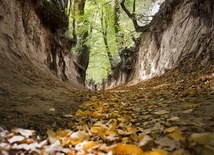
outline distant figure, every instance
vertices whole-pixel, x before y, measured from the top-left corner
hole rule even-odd
[[[97,84],[94,84],[94,90],[97,90]]]

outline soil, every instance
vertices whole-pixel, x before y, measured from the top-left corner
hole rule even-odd
[[[0,69],[0,115],[0,127],[4,128],[9,130],[15,127],[34,129],[34,130],[38,131],[39,134],[44,135],[47,129],[55,126],[66,127],[66,123],[69,118],[62,117],[65,114],[69,114],[73,115],[84,100],[84,98],[81,94],[77,93],[79,90],[86,91],[87,89],[80,85],[75,83],[69,83],[63,82],[57,79],[54,74],[51,77],[48,73],[46,74],[38,69],[32,65],[25,64],[21,66],[17,66],[18,64],[7,63],[2,59]]]
[[[95,99],[110,104],[117,104],[130,103],[119,111],[122,113],[125,112],[131,116],[134,115],[135,120],[132,122],[137,128],[152,129],[159,122],[166,127],[175,126],[179,126],[184,135],[190,136],[193,133],[214,132],[214,73],[213,66],[199,71],[186,72],[178,70],[172,70],[161,76],[135,84],[131,83],[104,91],[93,91],[85,89],[82,86],[60,82],[55,79],[40,75],[38,71],[12,69],[8,70],[2,67],[1,77],[0,94],[0,126],[4,129],[10,130],[17,127],[27,129],[32,129],[36,131],[38,135],[45,136],[47,129],[70,129],[73,131],[78,131],[78,124],[81,124],[83,120],[76,115],[77,110],[81,109],[82,103],[89,101],[93,102]],[[180,121],[169,121],[173,117],[179,117]],[[168,114],[154,114],[160,112],[167,109]],[[162,136],[151,132],[156,138]],[[190,154],[195,152],[192,149]],[[156,143],[159,142],[157,138]]]

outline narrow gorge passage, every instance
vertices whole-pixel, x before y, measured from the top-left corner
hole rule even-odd
[[[20,94],[13,97],[20,101],[29,101],[29,105],[22,107],[22,103],[12,111],[10,106],[15,106],[7,103],[8,107],[1,111],[1,123],[8,127],[19,127],[24,128],[22,132],[18,129],[12,130],[13,134],[8,135],[7,131],[0,129],[1,141],[0,145],[3,152],[7,152],[7,148],[12,147],[8,154],[15,154],[19,152],[40,154],[44,152],[48,154],[56,154],[60,152],[66,154],[103,154],[111,153],[114,154],[150,154],[164,155],[167,154],[177,155],[188,154],[200,154],[200,152],[209,152],[213,153],[213,139],[214,125],[213,121],[214,117],[213,111],[214,107],[213,102],[213,94],[214,96],[213,85],[214,81],[213,68],[203,69],[200,73],[196,72],[188,74],[178,70],[170,71],[163,76],[157,77],[135,85],[131,84],[104,91],[83,91],[55,90],[60,92],[61,98],[52,96],[52,100],[56,104],[41,104],[42,101],[46,101],[52,93],[47,94],[43,96],[39,94],[33,97],[24,96]],[[40,136],[40,139],[34,137],[33,139],[26,136],[31,130],[36,130],[36,135]],[[20,141],[14,137],[21,135],[27,139],[33,140],[29,143],[26,140]],[[37,101],[43,108],[31,104],[32,101]],[[8,114],[5,118],[4,112]],[[13,144],[18,142],[18,146]],[[37,147],[34,146],[39,143]],[[41,141],[47,139],[47,141]],[[75,108],[73,102],[76,106]]]
[[[162,155],[214,155],[214,149],[214,42],[214,0],[166,0],[160,4],[160,9],[153,17],[152,21],[146,26],[138,25],[137,18],[145,13],[141,7],[145,4],[132,0],[128,5],[126,0],[92,0],[71,0],[65,5],[68,0],[0,0],[0,136],[0,155],[21,155],[25,154],[40,155]],[[93,91],[86,88],[88,81],[86,79],[87,69],[91,69],[92,80],[99,79],[106,77],[102,85],[106,90]],[[92,61],[99,60],[104,56],[106,61],[102,61],[94,64],[97,69],[89,65],[89,60],[93,55]],[[148,0],[146,5],[152,4],[153,0]],[[123,31],[117,28],[121,24]],[[114,57],[115,52],[120,54]],[[140,14],[135,13],[135,8]],[[134,31],[141,34],[133,34]]]

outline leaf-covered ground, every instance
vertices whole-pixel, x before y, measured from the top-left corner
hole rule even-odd
[[[209,68],[199,71],[185,72],[176,70],[167,72],[164,76],[154,78],[134,85],[131,84],[104,91],[72,91],[64,90],[60,92],[61,97],[68,97],[65,99],[70,100],[70,104],[61,102],[47,106],[44,103],[44,108],[40,107],[41,111],[47,111],[42,114],[37,113],[34,117],[42,117],[47,116],[47,123],[51,124],[48,127],[39,122],[40,119],[36,118],[31,120],[26,120],[27,114],[23,113],[28,110],[18,110],[23,115],[17,115],[21,118],[16,118],[16,121],[23,120],[28,126],[24,129],[15,127],[24,127],[18,124],[10,131],[0,128],[0,154],[39,154],[43,155],[54,154],[65,154],[70,155],[81,154],[116,154],[125,155],[129,154],[144,155],[214,155],[214,68]],[[9,128],[13,126],[5,125],[7,121],[14,123],[12,120],[17,111],[14,104],[13,110],[9,111],[1,109],[5,115],[1,114],[3,119],[0,124]],[[37,121],[36,126],[31,126],[26,122]],[[74,108],[73,103],[80,104]],[[47,99],[48,93],[43,100]],[[45,131],[42,126],[47,127]],[[27,102],[31,98],[26,98]],[[23,98],[19,98],[23,102]],[[7,113],[8,117],[4,117]]]

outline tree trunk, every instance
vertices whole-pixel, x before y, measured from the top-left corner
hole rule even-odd
[[[120,30],[120,26],[119,22],[120,18],[119,20],[120,14],[120,5],[119,0],[115,0],[114,3],[115,1],[114,8],[114,26],[115,34],[117,45],[119,48],[121,45],[120,36],[119,32]]]
[[[73,1],[74,5],[74,7],[75,13],[74,11],[75,18],[73,26],[74,28],[73,34],[75,39],[76,36],[77,40],[77,46],[78,51],[77,51],[79,54],[77,60],[78,65],[76,66],[77,68],[77,70],[81,77],[78,79],[77,80],[84,85],[85,85],[86,73],[86,72],[89,62],[90,49],[88,45],[86,45],[87,38],[89,34],[88,30],[84,30],[81,32],[77,34],[78,28],[79,27],[84,24],[87,24],[87,19],[83,20],[82,19],[83,16],[85,11],[84,12],[86,0],[75,0]],[[82,67],[79,67],[80,66]]]
[[[113,66],[113,60],[111,52],[109,48],[107,36],[107,28],[108,24],[107,26],[108,22],[107,24],[107,19],[106,19],[103,11],[102,10],[101,21],[102,30],[103,38],[106,50],[109,60],[111,67],[112,70]]]

